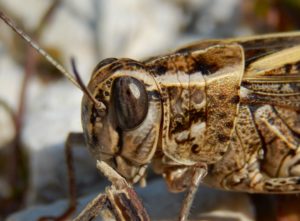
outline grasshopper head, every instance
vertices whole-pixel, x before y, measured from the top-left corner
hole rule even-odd
[[[146,69],[143,64],[127,59],[107,59],[99,63],[95,69],[91,80],[87,88],[83,83],[76,69],[74,59],[72,59],[72,65],[74,74],[76,78],[71,74],[58,62],[45,51],[11,21],[4,13],[0,11],[0,18],[18,34],[30,45],[65,76],[84,93],[82,104],[82,125],[89,148],[93,155],[99,160],[103,160],[107,162],[129,181],[133,182],[137,182],[144,176],[145,168],[153,156],[156,148],[159,132],[161,113],[160,95],[156,84],[153,77]]]
[[[144,175],[146,167],[152,158],[156,149],[161,121],[161,103],[159,90],[153,77],[142,64],[132,60],[124,59],[119,60],[115,59],[109,59],[99,63],[95,70],[89,83],[88,88],[94,98],[105,106],[102,110],[95,105],[88,96],[84,95],[82,102],[82,123],[86,140],[89,146],[90,151],[96,159],[105,161],[122,175],[130,182],[134,183],[140,180]]]

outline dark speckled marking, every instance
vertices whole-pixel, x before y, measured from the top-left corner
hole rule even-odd
[[[173,133],[178,133],[186,130],[190,127],[187,127],[190,125],[186,124],[182,124],[185,122],[175,122],[175,125],[172,127],[170,132]]]
[[[274,185],[272,183],[266,182],[265,185],[266,186],[272,187]]]
[[[227,117],[227,113],[225,112],[222,112],[218,113],[218,115],[219,119],[223,119]]]
[[[118,70],[123,68],[125,66],[123,64],[118,62],[119,63],[114,64],[110,66],[108,72],[112,73]]]
[[[292,156],[293,158],[296,154],[296,151],[294,149],[290,149],[288,153],[288,155]]]
[[[221,155],[219,156],[224,156],[224,155],[226,152],[225,151],[223,152],[218,153]]]
[[[93,145],[91,145],[92,148],[97,146],[98,144],[99,143],[98,138],[95,133],[94,128],[97,118],[98,117],[99,117],[98,113],[94,105],[91,108],[90,123],[92,126],[91,134],[91,138]],[[98,100],[104,101],[103,93],[104,92],[100,89],[96,95],[95,98]],[[105,105],[107,105],[106,103]]]
[[[91,138],[93,145],[91,145],[92,148],[96,147],[98,143],[98,139],[96,135],[95,136],[94,125],[95,124],[97,117],[97,112],[95,107],[93,105],[91,112],[90,121],[91,125],[93,125],[91,133]]]
[[[161,98],[160,93],[158,91],[154,90],[153,91],[149,91],[147,92],[149,100],[151,99],[154,100],[160,100]]]
[[[284,67],[285,73],[290,73],[292,69],[293,65],[291,64],[286,64]]]
[[[195,73],[196,72],[200,72],[204,75],[207,75],[212,74],[216,72],[221,68],[219,63],[215,62],[211,59],[206,59],[206,58],[202,56],[199,56],[193,59],[196,59],[194,60],[195,62],[190,66],[192,67],[189,72],[189,74]]]
[[[230,103],[234,104],[238,104],[240,100],[240,97],[237,95],[236,95],[232,97],[230,101]]]
[[[220,94],[218,97],[219,100],[223,100],[226,99],[226,95],[224,94]]]
[[[90,123],[94,125],[95,121],[96,123],[97,114],[96,109],[93,105],[92,109],[91,113],[92,112],[90,119]]]
[[[98,63],[95,67],[93,73],[97,71],[99,69],[100,69],[105,66],[112,63],[118,59],[115,58],[107,58],[103,60]]]
[[[289,86],[296,92],[300,92],[300,83],[289,83]]]
[[[223,134],[219,134],[217,135],[219,142],[223,143],[229,140],[230,138],[227,136]]]
[[[295,63],[296,67],[297,70],[300,71],[300,61],[299,61]]]
[[[199,145],[195,144],[193,144],[191,148],[191,151],[195,154],[199,152]]]
[[[155,74],[160,75],[162,75],[166,73],[168,69],[166,66],[162,65],[159,65],[155,66],[154,70]]]
[[[233,122],[226,122],[225,125],[225,127],[230,128],[234,127],[233,126]]]
[[[286,184],[287,183],[286,180],[282,180],[281,179],[280,184]]]
[[[198,109],[198,111],[194,109],[193,109],[188,112],[188,113],[190,121],[191,122],[196,122],[200,121],[201,122],[205,122],[206,120],[206,115],[205,110],[201,110],[199,111]]]
[[[113,73],[121,69],[128,70],[134,70],[139,68],[143,68],[143,65],[140,63],[136,61],[129,59],[121,59],[117,61],[119,62],[115,62],[110,65],[106,71],[109,73]]]

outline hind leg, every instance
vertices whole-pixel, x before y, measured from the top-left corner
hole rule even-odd
[[[266,179],[258,183],[255,188],[256,189],[259,191],[266,193],[276,193],[280,194],[280,193],[284,194],[289,193],[299,193],[300,191],[300,177],[288,177],[284,178],[272,178]]]

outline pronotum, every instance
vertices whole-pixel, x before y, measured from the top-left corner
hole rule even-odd
[[[299,152],[300,134],[300,33],[296,32],[265,35],[233,39],[200,41],[170,53],[141,61],[111,58],[101,61],[94,70],[89,85],[85,87],[76,73],[76,80],[60,65],[41,49],[25,34],[14,28],[2,12],[1,17],[46,58],[84,92],[82,103],[82,116],[83,134],[89,150],[97,160],[106,162],[130,183],[140,182],[146,178],[146,169],[150,163],[155,171],[164,177],[171,191],[183,191],[188,189],[180,214],[179,219],[186,220],[193,196],[200,182],[216,188],[254,193],[300,193],[300,156]]]

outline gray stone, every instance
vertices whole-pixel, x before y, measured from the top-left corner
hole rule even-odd
[[[195,198],[195,200],[191,210],[191,219],[196,220],[231,220],[250,221],[254,221],[254,212],[250,200],[246,194],[221,191],[216,190],[205,187],[200,187]],[[184,195],[183,193],[178,194],[170,193],[167,189],[165,183],[160,179],[156,179],[149,183],[148,187],[142,188],[136,188],[139,195],[152,220],[176,220]],[[37,220],[39,217],[51,214],[54,215],[60,215],[67,207],[67,201],[60,201],[46,206],[36,206],[10,216],[7,221]],[[78,209],[75,215],[79,213],[90,200],[96,195],[92,194],[80,200]]]

